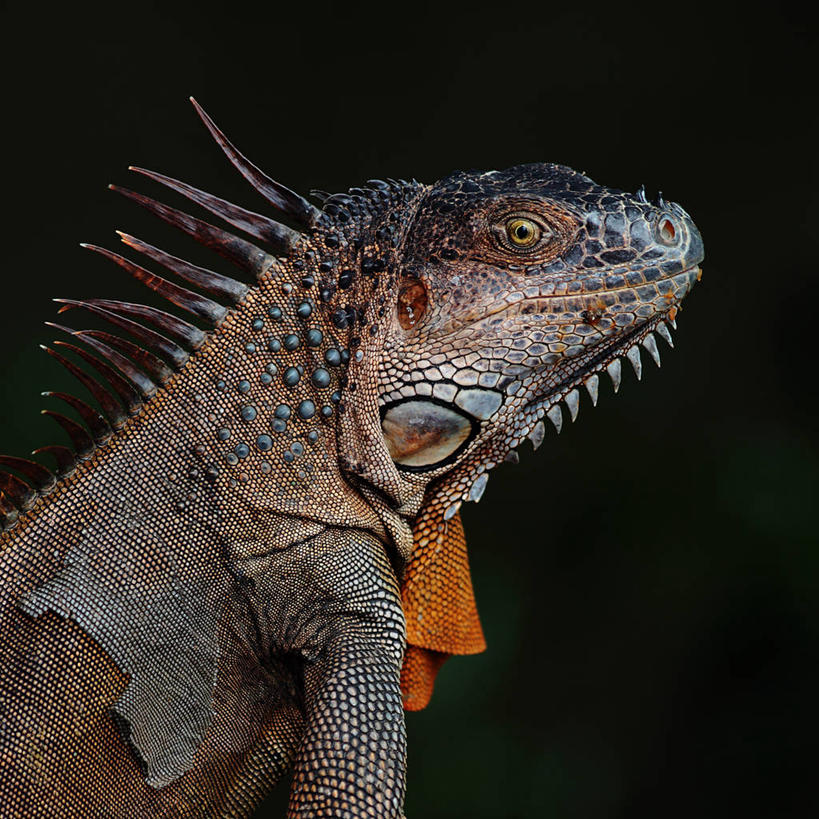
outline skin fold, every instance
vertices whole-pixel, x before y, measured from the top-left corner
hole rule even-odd
[[[567,167],[540,163],[487,172],[458,172],[434,184],[373,180],[344,194],[320,195],[320,208],[270,179],[240,155],[202,110],[198,109],[215,140],[286,225],[153,172],[135,169],[153,188],[170,188],[171,206],[123,189],[125,195],[217,253],[213,270],[197,267],[125,233],[123,255],[93,247],[178,307],[172,314],[108,299],[62,303],[73,322],[92,318],[106,330],[72,331],[49,352],[77,375],[86,394],[56,416],[73,445],[44,448],[41,461],[1,458],[0,507],[6,521],[0,540],[0,758],[3,802],[10,816],[249,816],[279,778],[292,772],[289,817],[400,817],[405,793],[406,741],[403,712],[425,707],[445,658],[486,648],[470,580],[460,505],[480,499],[493,466],[510,459],[526,437],[539,447],[548,424],[557,428],[577,415],[581,387],[595,403],[602,373],[619,387],[621,360],[641,371],[640,349],[659,362],[655,333],[669,341],[679,304],[697,281],[704,248],[695,225],[679,205],[603,187]],[[230,275],[237,267],[255,278],[252,285]]]

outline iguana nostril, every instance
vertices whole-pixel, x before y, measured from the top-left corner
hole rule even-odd
[[[678,229],[674,221],[668,217],[663,217],[660,221],[657,229],[658,237],[663,244],[670,245],[675,245],[678,240]]]

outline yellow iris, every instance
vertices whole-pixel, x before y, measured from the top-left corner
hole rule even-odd
[[[521,217],[516,217],[509,220],[506,225],[507,234],[510,241],[513,245],[522,248],[527,248],[533,246],[539,238],[539,231],[538,227],[532,220]]]

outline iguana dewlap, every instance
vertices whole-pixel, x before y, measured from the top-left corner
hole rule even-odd
[[[108,299],[61,300],[62,310],[92,318],[106,329],[71,331],[47,351],[78,377],[88,397],[49,394],[69,405],[69,414],[51,412],[72,443],[37,450],[56,467],[14,457],[0,457],[0,706],[0,789],[3,817],[249,816],[283,772],[293,767],[290,817],[399,817],[402,813],[406,759],[403,710],[425,707],[444,659],[485,649],[470,578],[460,505],[481,498],[490,471],[528,437],[538,448],[549,425],[577,417],[581,386],[596,404],[600,372],[619,387],[622,358],[640,375],[642,349],[659,364],[655,333],[668,341],[678,306],[697,280],[704,248],[690,217],[677,205],[599,186],[583,174],[555,164],[532,164],[491,172],[459,172],[434,184],[373,180],[344,194],[319,194],[320,208],[271,179],[242,157],[197,105],[203,120],[232,163],[291,227],[159,174],[134,169],[151,183],[172,190],[173,206],[121,188],[117,190],[223,257],[215,273],[123,233],[123,255],[92,247],[176,306],[170,311]],[[178,209],[187,198],[200,217]]]

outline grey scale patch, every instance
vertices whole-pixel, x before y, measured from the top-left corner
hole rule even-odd
[[[460,391],[455,399],[455,404],[473,416],[481,420],[487,420],[498,410],[502,402],[502,398],[500,394],[494,391],[477,389],[466,389]]]

